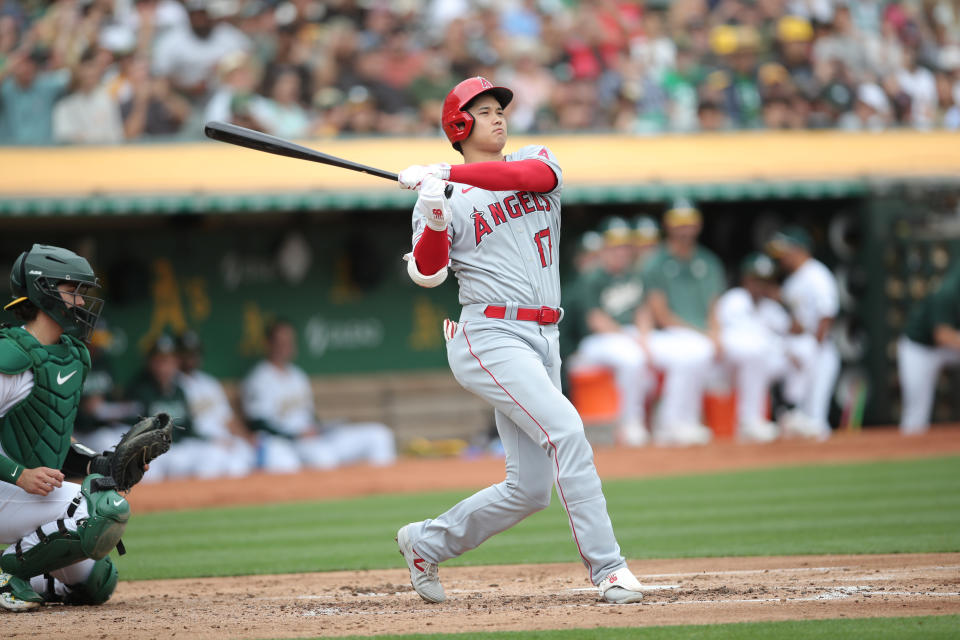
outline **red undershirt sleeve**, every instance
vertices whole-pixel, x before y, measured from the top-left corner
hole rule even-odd
[[[437,231],[427,226],[414,248],[413,255],[419,272],[425,276],[434,275],[446,267],[449,261],[449,241],[447,231]]]
[[[557,186],[557,178],[553,170],[545,163],[536,159],[528,159],[512,162],[482,162],[451,166],[450,171],[450,181],[475,186],[483,189],[495,191],[526,191],[538,193],[547,193]]]

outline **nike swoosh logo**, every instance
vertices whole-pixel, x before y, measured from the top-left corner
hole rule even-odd
[[[113,506],[119,506],[123,501],[123,499],[121,498],[114,501],[113,502]]]
[[[466,193],[470,190],[476,188],[476,186],[471,186],[467,187],[463,187],[462,189],[462,193]]]
[[[63,372],[59,371],[57,373],[57,384],[62,384],[71,378],[72,378],[76,371],[74,370],[75,371],[71,371],[69,375],[65,378],[61,378],[60,375]]]

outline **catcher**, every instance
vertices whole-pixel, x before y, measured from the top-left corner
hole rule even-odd
[[[166,413],[140,421],[122,438],[114,450],[100,455],[72,441],[73,424],[91,359],[85,345],[97,321],[104,301],[87,293],[99,284],[87,260],[66,249],[36,244],[15,261],[11,274],[11,288],[15,299],[3,308],[13,310],[21,327],[0,326],[0,547],[8,545],[0,557],[0,607],[14,612],[35,609],[43,603],[100,604],[110,599],[119,575],[108,554],[115,546],[123,554],[120,538],[131,512],[122,494],[142,478],[150,460],[169,449],[173,425]],[[64,481],[65,477],[83,478],[81,484]]]

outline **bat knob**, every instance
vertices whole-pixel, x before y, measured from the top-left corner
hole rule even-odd
[[[453,190],[453,185],[448,183],[445,188],[444,190],[444,194],[447,199],[448,199],[452,196]]]

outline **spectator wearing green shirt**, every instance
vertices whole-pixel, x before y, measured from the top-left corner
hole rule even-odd
[[[644,286],[635,265],[636,249],[634,228],[623,218],[613,217],[602,222],[603,247],[600,253],[600,266],[584,274],[575,285],[580,294],[579,302],[583,311],[580,317],[583,337],[572,359],[571,368],[590,367],[606,367],[613,371],[620,401],[620,413],[617,434],[617,443],[629,446],[644,446],[650,439],[645,423],[644,403],[650,382],[647,354],[641,343],[649,327],[642,308]]]
[[[693,204],[685,200],[679,200],[664,215],[665,243],[644,265],[643,276],[648,304],[657,329],[650,335],[649,348],[653,365],[664,373],[664,382],[653,433],[655,443],[667,445],[703,444],[711,439],[712,433],[701,422],[703,392],[714,359],[720,354],[719,333],[713,312],[714,303],[726,288],[722,263],[712,252],[697,243],[702,227],[702,216]]]
[[[11,55],[5,68],[0,71],[0,143],[16,145],[48,145],[53,143],[53,106],[65,91],[70,81],[71,75],[69,70],[41,71],[47,60],[46,52],[35,50],[28,54],[22,53]]]
[[[917,435],[925,433],[929,428],[937,380],[943,366],[960,366],[960,262],[955,262],[948,270],[939,287],[920,301],[912,308],[903,333],[898,342],[898,368],[902,398],[900,432],[905,435]]]

